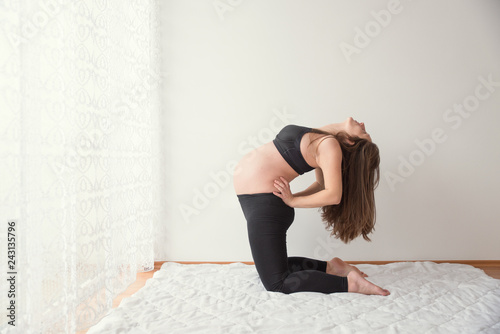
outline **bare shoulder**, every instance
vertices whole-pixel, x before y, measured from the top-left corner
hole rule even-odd
[[[340,162],[342,159],[342,153],[340,145],[337,139],[333,137],[328,136],[320,139],[317,145],[316,150],[316,160],[319,166],[327,164],[329,165],[333,162]]]
[[[341,153],[341,149],[340,145],[338,141],[335,137],[331,136],[327,136],[318,140],[318,143],[316,149],[317,153],[320,154],[328,155]]]

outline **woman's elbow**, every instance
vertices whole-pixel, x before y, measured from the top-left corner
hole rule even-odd
[[[334,193],[329,194],[327,203],[325,204],[328,205],[337,205],[341,202],[342,196],[343,195],[336,193],[338,192],[334,192]]]
[[[341,197],[336,197],[330,201],[329,202],[328,206],[329,205],[338,205],[341,201]]]

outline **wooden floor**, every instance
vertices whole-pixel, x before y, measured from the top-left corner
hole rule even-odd
[[[154,273],[158,270],[164,262],[155,262],[154,270],[149,272],[137,273],[136,281],[129,286],[127,290],[115,298],[113,302],[113,308],[117,308],[123,299],[129,297],[140,289],[145,286],[147,280],[153,277]],[[500,280],[500,261],[432,261],[439,263],[447,262],[448,263],[462,263],[472,265],[477,268],[482,269],[487,275]],[[351,264],[357,264],[366,263],[382,265],[393,262],[394,261],[373,261],[369,262],[353,261],[346,261]],[[205,262],[180,262],[178,263],[190,264],[207,263]],[[77,334],[85,334],[88,330],[75,332]],[[214,262],[221,264],[226,264],[230,262]],[[250,262],[243,262],[247,264],[253,264]]]

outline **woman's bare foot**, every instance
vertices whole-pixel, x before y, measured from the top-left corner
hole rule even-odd
[[[348,284],[348,292],[352,292],[369,295],[377,295],[386,296],[391,295],[389,291],[378,286],[368,281],[361,276],[361,274],[356,271],[352,270],[347,276]]]
[[[329,274],[338,276],[347,277],[349,273],[349,272],[354,271],[358,272],[362,277],[368,277],[368,275],[367,275],[354,266],[349,265],[339,258],[336,257],[331,260],[327,262],[327,268],[326,272]]]

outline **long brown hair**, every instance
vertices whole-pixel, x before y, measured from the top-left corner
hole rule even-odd
[[[379,150],[377,145],[366,139],[355,136],[351,136],[345,132],[340,132],[335,134],[316,129],[314,129],[310,132],[332,136],[337,139],[340,145],[342,153],[342,196],[339,205],[328,205],[321,208],[323,221],[326,223],[326,229],[331,229],[331,235],[342,240],[346,244],[360,235],[367,241],[371,241],[368,236],[374,229],[376,218],[376,213],[374,191],[378,185],[380,177],[379,165],[380,161]]]

